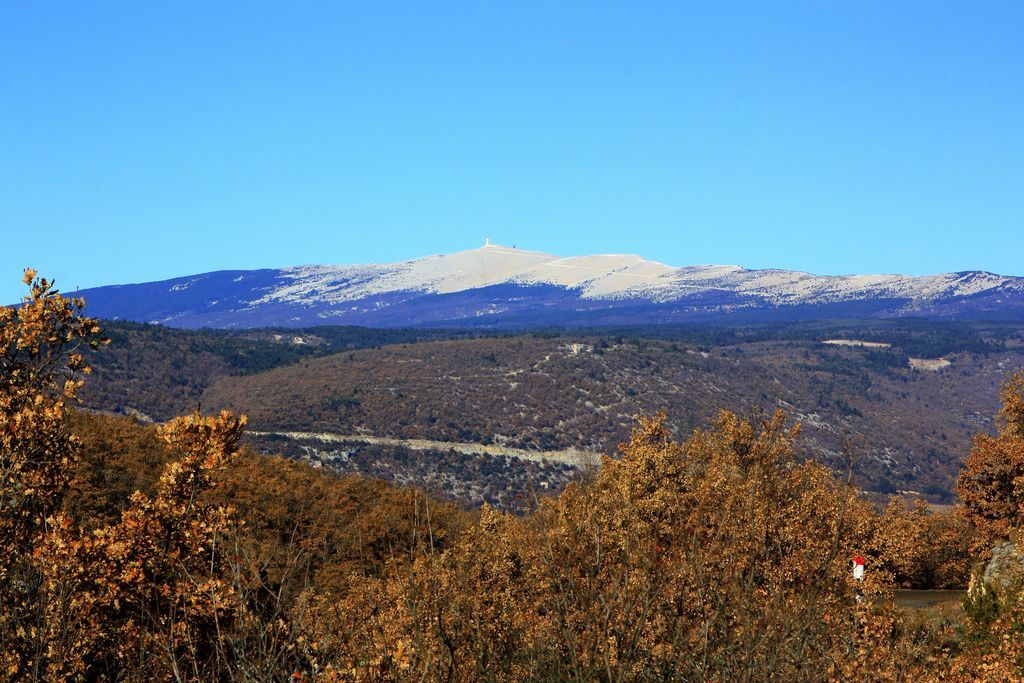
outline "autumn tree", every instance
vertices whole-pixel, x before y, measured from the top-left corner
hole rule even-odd
[[[781,415],[749,421],[724,412],[712,430],[698,430],[682,443],[672,440],[664,417],[641,421],[619,460],[605,459],[592,481],[574,485],[524,520],[485,509],[478,524],[447,550],[395,561],[387,575],[357,583],[339,612],[349,615],[347,641],[338,644],[340,670],[358,679],[497,680],[835,680],[856,674],[911,670],[923,661],[929,646],[900,637],[901,619],[885,601],[893,573],[875,570],[860,587],[850,577],[849,558],[854,552],[866,554],[873,566],[884,567],[892,550],[875,537],[886,526],[856,492],[821,465],[796,460],[793,444],[796,434]]]
[[[63,599],[50,601],[47,615],[50,676],[95,678],[101,673],[115,679],[126,671],[151,679],[209,680],[215,671],[229,667],[219,649],[221,633],[229,630],[239,609],[225,572],[229,550],[230,509],[203,503],[202,495],[211,485],[211,473],[224,467],[234,454],[246,420],[223,413],[216,418],[195,415],[175,419],[159,430],[178,458],[165,467],[152,497],[136,491],[119,522],[83,535],[60,515],[38,554],[43,564],[46,592]]]
[[[975,558],[986,561],[990,558],[993,545],[1002,540],[1012,540],[1011,551],[1019,552],[1024,538],[1024,372],[1018,371],[1002,385],[1000,395],[1002,405],[997,418],[998,433],[994,436],[979,434],[957,482],[957,490],[963,504],[962,515],[973,531],[972,550]],[[951,662],[951,680],[1024,681],[1024,587],[1019,569],[1009,562],[1002,565],[999,577],[992,581],[986,572],[976,571],[964,601],[967,619],[965,640],[960,655]]]
[[[957,492],[963,504],[966,517],[977,531],[975,550],[978,555],[987,551],[996,540],[1008,538],[1011,530],[1024,525],[1024,372],[1018,372],[1003,384],[1000,395],[1002,406],[997,417],[998,434],[994,436],[980,434],[976,436],[972,450],[957,481]]]
[[[223,543],[230,513],[226,508],[203,503],[202,494],[211,487],[210,474],[226,465],[235,452],[245,421],[225,413],[214,419],[195,415],[172,421],[160,431],[177,458],[165,467],[152,497],[136,492],[119,522],[84,533],[60,509],[78,464],[80,442],[68,429],[67,410],[88,371],[79,349],[83,344],[96,349],[102,342],[96,321],[83,315],[84,301],[62,296],[51,283],[27,269],[24,280],[31,290],[20,306],[0,308],[0,640],[0,675],[9,680],[146,679],[210,680],[210,673],[224,666],[220,635],[240,608],[225,580]]]
[[[66,405],[73,400],[88,369],[79,350],[83,345],[96,349],[100,343],[98,322],[83,315],[84,300],[61,296],[50,280],[37,278],[35,270],[25,270],[24,281],[30,292],[17,307],[0,307],[0,644],[0,672],[11,678],[40,677],[45,647],[43,636],[45,597],[41,592],[42,572],[34,553],[52,529],[53,519],[73,474],[77,461],[77,439],[68,431],[65,420]]]

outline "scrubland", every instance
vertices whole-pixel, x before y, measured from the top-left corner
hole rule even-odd
[[[614,459],[512,515],[485,505],[475,512],[364,476],[337,477],[292,460],[259,455],[240,445],[247,418],[225,411],[208,417],[196,411],[154,427],[125,417],[77,412],[74,399],[89,378],[84,348],[104,346],[100,324],[82,314],[82,302],[64,297],[29,270],[25,304],[0,311],[0,675],[10,680],[372,680],[519,681],[552,680],[816,681],[827,680],[1019,680],[1024,673],[1024,601],[1016,579],[987,585],[979,574],[994,543],[1018,538],[1024,513],[1024,374],[1006,377],[995,433],[976,436],[957,485],[960,503],[941,513],[897,497],[883,508],[864,498],[847,471],[827,466],[802,449],[798,425],[782,411],[721,412],[683,433],[663,414],[638,419]],[[909,616],[892,601],[897,587],[961,587],[970,582],[962,623]],[[867,559],[866,580],[854,581],[849,559],[857,554]]]

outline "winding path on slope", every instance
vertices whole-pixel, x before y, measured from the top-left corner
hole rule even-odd
[[[602,454],[573,448],[545,451],[538,451],[514,448],[491,444],[464,442],[437,441],[421,439],[405,439],[352,434],[348,435],[318,432],[266,432],[249,430],[247,433],[257,436],[274,436],[300,440],[313,440],[325,443],[361,443],[403,447],[411,450],[432,451],[453,451],[470,455],[482,455],[503,456],[538,462],[557,462],[579,468],[599,466]]]

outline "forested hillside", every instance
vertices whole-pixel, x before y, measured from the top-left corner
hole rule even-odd
[[[954,479],[975,432],[991,430],[997,387],[1008,371],[1024,363],[1021,328],[1012,326],[875,321],[740,327],[668,327],[608,329],[596,336],[567,332],[472,338],[458,332],[376,331],[353,328],[320,328],[295,332],[185,332],[150,326],[114,326],[112,344],[92,358],[96,374],[83,393],[87,407],[142,414],[159,421],[200,406],[247,412],[255,431],[321,433],[501,445],[544,453],[569,447],[609,454],[628,437],[635,415],[665,410],[678,437],[713,419],[721,408],[739,411],[783,409],[804,426],[801,441],[806,451],[842,472],[852,455],[859,486],[883,494],[913,490],[936,502],[949,502]],[[451,454],[444,448],[416,451],[335,441],[333,445],[261,438],[258,443],[267,452],[287,451],[350,472],[361,472],[425,486],[471,504],[512,499],[532,467],[506,461],[496,470],[485,458]],[[938,370],[912,369],[911,358],[950,363]],[[891,346],[860,347],[821,343],[849,339]],[[558,487],[567,480],[561,475],[531,480]]]
[[[106,410],[131,408],[157,420],[164,420],[193,408],[202,398],[202,391],[217,377],[249,374],[294,363],[301,359],[322,356],[341,351],[399,343],[481,336],[478,332],[455,330],[382,330],[354,327],[327,327],[310,330],[276,329],[247,330],[238,332],[215,330],[192,331],[138,323],[104,321],[103,328],[111,343],[102,353],[89,357],[94,367],[94,380],[84,389],[83,400],[88,406]]]

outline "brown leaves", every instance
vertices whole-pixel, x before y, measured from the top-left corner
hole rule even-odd
[[[161,431],[168,442],[184,451],[184,457],[165,466],[153,498],[136,491],[120,521],[83,536],[65,524],[47,538],[41,556],[49,593],[68,596],[63,602],[54,603],[47,623],[66,624],[70,614],[76,614],[82,629],[76,632],[74,655],[65,657],[74,666],[63,673],[96,676],[98,663],[114,654],[115,665],[126,670],[135,662],[147,661],[157,679],[167,676],[179,660],[205,668],[218,656],[218,629],[230,625],[240,605],[223,579],[226,559],[218,547],[225,543],[231,519],[225,508],[200,503],[201,495],[212,485],[208,473],[227,464],[236,451],[244,420],[224,413],[208,419],[197,414],[174,420]],[[56,646],[68,641],[58,633],[49,634]],[[74,553],[64,552],[65,547],[74,547]]]
[[[640,421],[620,460],[606,459],[592,482],[572,485],[528,519],[512,518],[484,508],[479,523],[442,554],[425,553],[395,560],[382,580],[359,581],[353,588],[331,631],[358,634],[334,651],[354,679],[430,678],[524,680],[546,679],[813,680],[822,672],[867,671],[885,661],[890,670],[910,669],[921,652],[893,635],[897,616],[876,614],[870,603],[855,600],[858,588],[874,595],[886,591],[888,573],[877,570],[865,586],[854,585],[847,561],[854,548],[872,548],[876,567],[889,560],[890,548],[878,547],[873,534],[887,525],[829,472],[814,463],[798,463],[793,452],[794,431],[779,413],[765,420],[746,420],[724,412],[713,430],[698,430],[682,443],[672,441],[663,416]],[[877,627],[870,633],[854,625],[869,616]]]
[[[42,628],[39,561],[37,551],[57,523],[54,517],[76,467],[78,442],[65,427],[65,407],[81,385],[79,377],[86,369],[82,356],[74,352],[81,344],[99,345],[97,322],[81,315],[83,301],[62,297],[48,280],[36,278],[36,271],[26,268],[24,280],[30,291],[19,307],[0,307],[0,641],[5,644],[4,666],[20,674],[40,666],[38,658]]]
[[[241,473],[221,488],[264,536],[239,541],[240,523],[227,505],[210,503],[216,474],[233,464],[246,418],[191,414],[160,427],[159,436],[173,454],[147,495],[123,483],[119,519],[112,515],[87,533],[60,513],[65,491],[77,465],[79,443],[68,431],[66,411],[87,369],[76,345],[98,343],[96,322],[82,316],[82,302],[60,296],[50,283],[26,271],[30,294],[20,308],[0,308],[0,640],[0,675],[13,679],[273,679],[310,672],[327,680],[822,680],[864,675],[880,680],[918,677],[931,645],[927,635],[909,631],[899,614],[874,599],[921,568],[930,536],[956,546],[966,533],[956,518],[929,516],[922,507],[894,503],[881,515],[826,469],[795,455],[796,431],[781,414],[746,419],[723,411],[711,429],[697,430],[680,442],[673,440],[664,415],[640,420],[619,460],[607,459],[589,481],[576,483],[528,517],[517,518],[486,508],[462,531],[439,518],[439,506],[417,493],[371,484],[340,488],[295,472],[265,488],[262,501]],[[969,511],[992,532],[1012,526],[1024,495],[1024,379],[1017,375],[1004,389],[1001,434],[979,438],[963,481]],[[1006,659],[1022,653],[1018,613],[1004,614],[1003,638],[961,668],[1001,675],[1014,672]],[[868,576],[855,584],[848,561],[854,553],[867,557]],[[315,498],[335,495],[329,515]],[[247,473],[275,478],[250,460]],[[135,451],[154,447],[136,439]],[[285,558],[270,552],[286,545]]]
[[[183,455],[163,472],[153,499],[137,491],[119,522],[85,534],[58,513],[77,465],[79,441],[67,431],[66,406],[83,383],[79,377],[87,372],[80,345],[99,346],[97,322],[82,315],[83,300],[63,298],[49,282],[27,268],[24,280],[30,289],[21,306],[0,308],[0,525],[0,661],[10,678],[118,678],[134,666],[134,676],[168,678],[179,663],[187,662],[189,671],[200,671],[216,654],[217,625],[229,622],[238,602],[228,599],[230,588],[221,578],[223,561],[219,548],[230,520],[225,509],[202,503],[201,494],[212,485],[209,472],[225,467],[234,454],[246,420],[223,413],[214,419],[193,415],[172,422],[163,429],[163,437]],[[147,672],[136,669],[144,661]]]
[[[1024,525],[1024,373],[1018,372],[1003,385],[1001,393],[1002,408],[999,414],[1000,430],[996,437],[979,434],[975,439],[974,446],[957,481],[957,492],[964,506],[966,516],[979,533],[974,550],[979,554],[988,551],[994,542],[1008,537],[1011,529]]]

